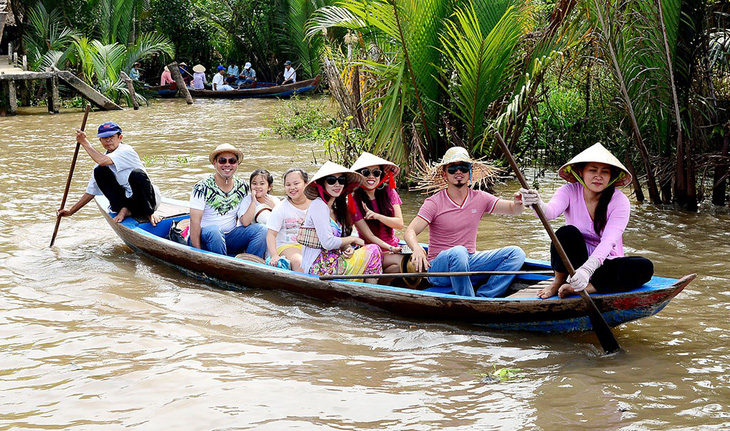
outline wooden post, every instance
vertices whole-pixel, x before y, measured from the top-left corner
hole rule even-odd
[[[17,66],[18,58],[18,56],[16,52],[13,52],[12,55],[12,61],[11,63],[14,67]]]
[[[13,54],[13,44],[14,43],[10,42],[8,44],[8,60],[9,64],[12,64]],[[1,34],[0,36],[1,38]]]
[[[193,104],[193,99],[188,90],[188,89],[183,80],[179,70],[178,63],[174,61],[167,65],[170,72],[177,85],[179,92],[185,97],[187,104]]]
[[[55,74],[51,77],[46,79],[47,102],[49,114],[59,113],[60,101],[58,86],[58,79]],[[48,71],[51,72],[50,68]]]
[[[28,70],[27,63],[27,56],[25,55],[23,55],[21,60],[22,62],[22,70],[26,71]]]
[[[136,93],[134,87],[133,81],[124,71],[120,71],[121,78],[125,83],[129,92],[133,107],[134,111],[139,109],[139,104],[136,98]]]
[[[11,80],[8,80],[7,83],[8,104],[7,109],[7,115],[17,115],[17,109],[18,107],[15,81]]]

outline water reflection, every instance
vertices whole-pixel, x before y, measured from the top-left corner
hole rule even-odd
[[[79,127],[80,112],[0,118],[0,166],[4,193],[0,197],[0,311],[2,378],[0,382],[0,423],[12,428],[64,428],[131,427],[147,429],[414,429],[660,429],[721,428],[730,426],[728,341],[730,294],[727,289],[728,212],[689,214],[637,204],[625,243],[627,251],[652,258],[660,275],[676,277],[695,271],[699,277],[658,316],[621,326],[615,333],[625,352],[609,357],[602,356],[591,333],[563,336],[485,331],[470,325],[405,320],[350,304],[335,306],[284,293],[264,291],[225,292],[217,290],[151,260],[131,253],[105,224],[92,204],[61,224],[56,248],[47,248],[74,146],[73,129]],[[310,143],[261,137],[267,120],[280,106],[280,102],[263,100],[222,101],[200,100],[190,107],[175,99],[135,111],[90,114],[90,129],[111,118],[123,126],[125,138],[146,159],[150,174],[168,196],[186,200],[193,184],[211,171],[206,155],[217,143],[230,142],[245,148],[243,175],[258,167],[268,167],[277,177],[292,164],[313,171],[312,156],[322,160],[322,151]],[[517,243],[533,258],[548,258],[548,239],[536,217],[491,217],[482,221],[478,246],[485,248]],[[81,154],[68,203],[74,203],[84,190],[93,162]],[[522,369],[518,379],[490,384],[482,383],[482,375],[503,367]],[[422,196],[403,192],[405,220],[410,221],[423,200]],[[553,176],[543,181],[543,193],[548,196],[562,183]],[[507,198],[518,187],[512,182],[497,188]]]

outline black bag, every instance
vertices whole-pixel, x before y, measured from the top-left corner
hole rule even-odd
[[[189,235],[189,220],[185,219],[172,223],[167,238],[172,241],[184,245],[188,245],[187,238]]]

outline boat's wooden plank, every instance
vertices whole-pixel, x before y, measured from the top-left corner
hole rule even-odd
[[[526,288],[518,291],[506,297],[511,299],[518,298],[533,298],[537,297],[537,292],[541,289],[539,288]]]

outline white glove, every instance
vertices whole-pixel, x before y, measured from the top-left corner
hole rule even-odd
[[[575,292],[579,292],[585,290],[594,272],[601,266],[601,262],[596,257],[589,257],[587,261],[579,268],[575,272],[573,275],[568,277],[567,280]]]
[[[544,204],[538,194],[537,190],[533,189],[528,189],[520,188],[519,191],[522,197],[522,202],[524,207],[530,207],[536,205],[541,208]]]

